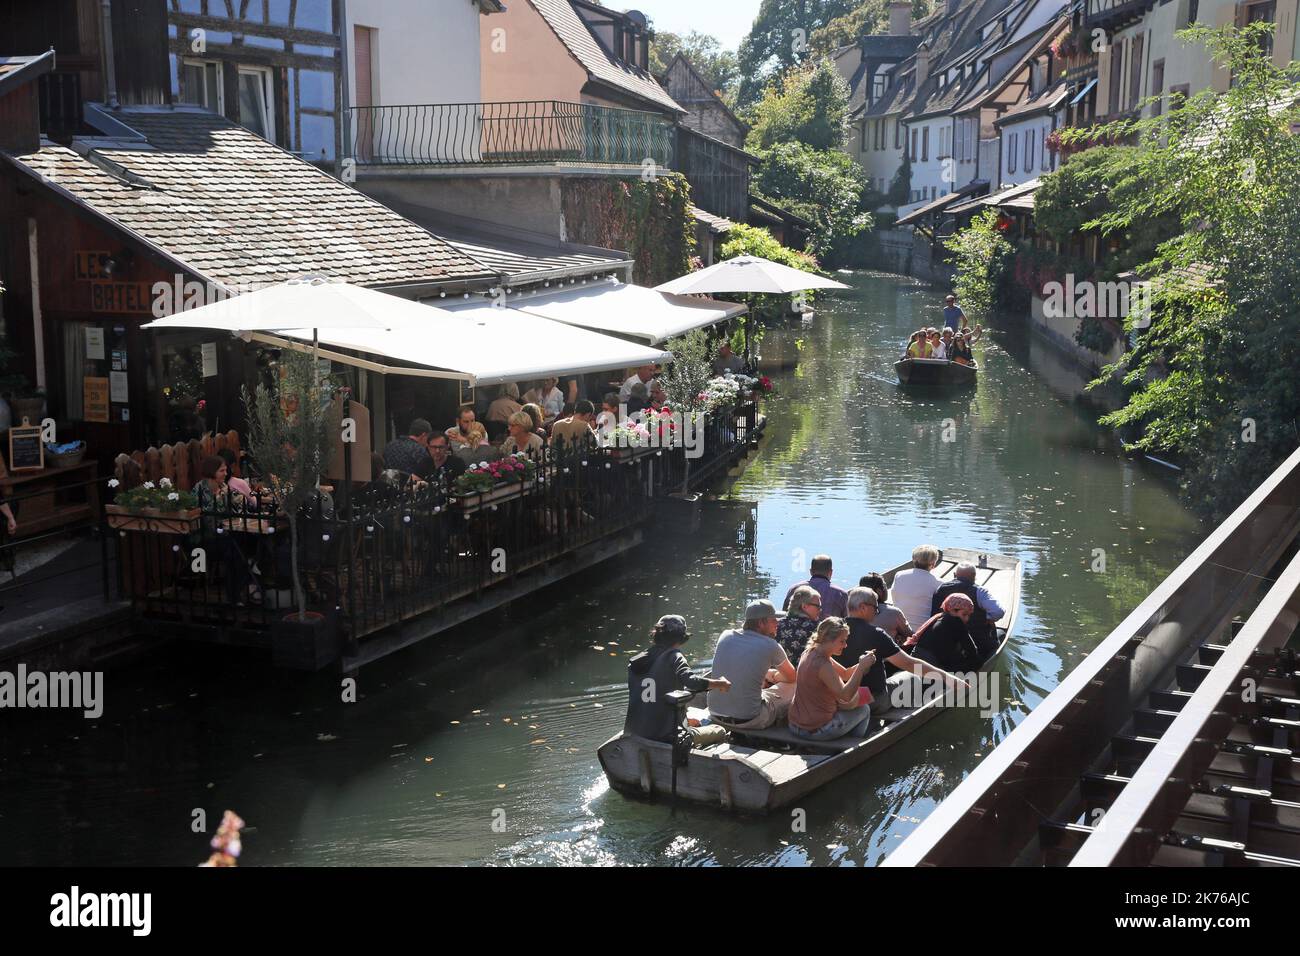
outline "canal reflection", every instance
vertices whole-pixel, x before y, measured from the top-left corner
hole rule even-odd
[[[1162,475],[1126,461],[1081,404],[1063,399],[1026,368],[1024,331],[1011,325],[976,344],[982,375],[974,391],[945,397],[901,391],[891,366],[907,334],[923,321],[935,325],[941,297],[929,287],[898,277],[864,273],[849,277],[853,290],[820,302],[814,322],[771,328],[763,348],[799,356],[796,367],[777,373],[763,451],[721,499],[659,516],[639,550],[361,673],[358,703],[342,704],[338,677],[271,674],[261,660],[232,651],[175,646],[107,678],[105,718],[98,723],[23,716],[0,741],[0,863],[191,863],[206,857],[205,838],[191,831],[193,809],[206,809],[211,828],[229,806],[254,827],[244,841],[247,864],[867,864],[877,864],[1199,540],[1202,532],[1175,500]],[[607,789],[594,750],[622,726],[627,658],[642,646],[651,623],[664,612],[683,613],[693,631],[685,652],[696,664],[707,661],[715,637],[756,596],[780,599],[818,551],[831,553],[840,585],[905,561],[916,544],[926,542],[1018,555],[1025,564],[1023,599],[1016,633],[999,666],[999,700],[992,718],[970,710],[947,712],[898,745],[800,803],[808,825],[799,833],[788,813],[757,820],[627,799]]]

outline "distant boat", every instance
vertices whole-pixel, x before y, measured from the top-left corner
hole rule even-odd
[[[895,363],[895,368],[900,384],[907,386],[958,387],[974,385],[977,380],[978,366],[974,364],[966,364],[940,359],[918,358],[906,358]]]
[[[943,710],[943,698],[938,696],[915,707],[895,708],[871,719],[870,735],[817,742],[802,740],[782,725],[760,731],[730,731],[728,741],[692,750],[673,774],[673,745],[622,732],[599,747],[598,758],[613,789],[631,796],[672,797],[680,799],[744,813],[765,813],[784,806],[850,771],[919,728]],[[1022,565],[1018,559],[963,549],[945,549],[934,572],[942,579],[950,579],[958,562],[967,561],[977,566],[976,584],[985,587],[1007,611],[997,630],[999,645],[980,668],[986,671],[1004,648],[1014,628],[1020,599]],[[896,572],[913,566],[910,561],[883,574],[890,585]]]

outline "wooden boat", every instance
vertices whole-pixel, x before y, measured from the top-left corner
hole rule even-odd
[[[958,387],[974,385],[977,380],[978,366],[974,364],[966,364],[940,359],[916,358],[904,358],[894,365],[900,384],[907,386]]]
[[[728,741],[691,750],[684,765],[677,766],[675,798],[746,813],[765,813],[787,805],[866,762],[870,758],[913,732],[943,711],[943,697],[930,695],[917,707],[899,707],[873,718],[869,736],[811,743],[794,735],[783,725],[761,731],[731,731]],[[620,733],[601,745],[597,754],[611,786],[624,794],[654,798],[673,796],[672,744]],[[1007,611],[998,628],[999,645],[980,670],[990,669],[1014,630],[1019,605],[1022,569],[1019,559],[956,548],[944,550],[935,574],[946,581],[960,561],[969,561],[977,566],[976,583],[988,589]],[[883,574],[890,585],[896,573],[911,566],[910,561]]]

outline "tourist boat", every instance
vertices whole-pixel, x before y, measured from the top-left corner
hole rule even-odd
[[[895,368],[900,384],[908,386],[962,387],[976,384],[978,367],[974,364],[966,364],[940,359],[916,358],[906,358],[895,363]]]
[[[673,798],[744,813],[764,813],[781,808],[850,771],[913,732],[943,711],[944,698],[930,693],[917,707],[896,708],[875,718],[869,736],[821,742],[804,741],[782,726],[760,731],[730,731],[728,740],[692,750],[673,775],[673,745],[620,732],[597,749],[599,760],[613,789],[632,796]],[[977,566],[976,583],[988,589],[1007,612],[998,629],[999,645],[980,670],[990,670],[1012,634],[1018,613],[1022,571],[1021,562],[1014,558],[955,548],[945,550],[935,573],[942,579],[950,578],[957,564],[965,560]],[[883,574],[889,584],[897,572],[911,566],[910,562]]]

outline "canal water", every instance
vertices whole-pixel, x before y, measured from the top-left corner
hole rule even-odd
[[[905,278],[862,272],[845,278],[854,288],[820,304],[812,323],[770,329],[762,351],[798,364],[773,374],[778,391],[766,404],[769,426],[761,453],[737,482],[698,513],[662,517],[641,547],[584,578],[570,581],[360,673],[357,703],[343,703],[339,677],[276,673],[255,655],[175,643],[106,676],[104,717],[97,721],[7,711],[0,747],[0,864],[186,864],[206,858],[206,838],[226,807],[247,820],[244,863],[254,865],[562,864],[707,865],[711,864],[876,865],[1199,541],[1203,532],[1175,500],[1166,474],[1125,460],[1088,410],[1062,396],[1065,371],[1011,323],[975,346],[983,368],[975,391],[952,397],[905,393],[895,385],[891,364],[910,330],[937,318],[938,292]],[[923,541],[1020,556],[1024,564],[1023,602],[1015,635],[1002,660],[996,715],[951,710],[877,758],[801,802],[803,830],[785,813],[758,820],[630,800],[608,790],[594,753],[622,725],[627,658],[643,645],[650,624],[663,612],[685,614],[695,635],[685,650],[694,663],[707,662],[714,638],[756,596],[780,599],[818,551],[832,554],[839,585],[901,563]]]

